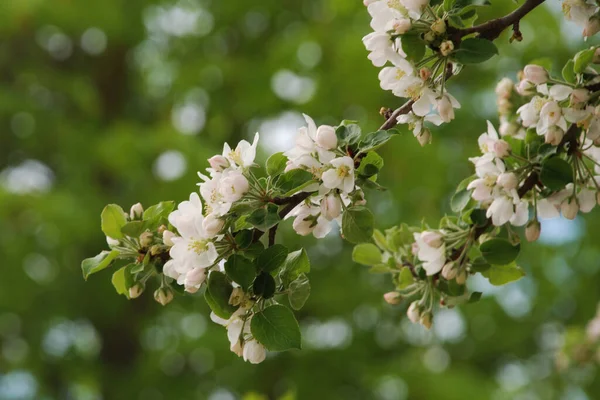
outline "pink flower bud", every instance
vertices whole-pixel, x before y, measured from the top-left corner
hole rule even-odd
[[[427,129],[423,129],[420,134],[416,136],[416,137],[418,141],[421,146],[425,146],[425,145],[430,143],[431,141],[431,134],[429,130]]]
[[[171,302],[173,299],[173,294],[170,288],[165,287],[161,287],[154,292],[154,297],[157,302],[164,306]]]
[[[403,34],[410,30],[411,26],[411,24],[410,20],[406,19],[399,19],[394,22],[393,27],[394,30],[396,34]]]
[[[537,65],[529,64],[524,69],[524,75],[527,80],[537,85],[543,84],[547,82],[549,78],[548,72],[541,66]]]
[[[391,305],[396,305],[400,303],[402,299],[402,296],[397,292],[392,291],[392,292],[385,293],[383,297],[386,302]]]
[[[433,314],[432,316],[431,312],[425,312],[420,318],[420,324],[426,328],[426,329],[430,329],[432,325],[432,320]]]
[[[252,364],[256,364],[260,363],[265,360],[266,356],[266,350],[264,346],[255,340],[250,340],[245,343],[243,347],[243,359],[251,363]]]
[[[564,136],[564,131],[560,128],[556,126],[552,126],[550,127],[549,127],[545,135],[545,142],[552,145],[557,146],[560,144]]]
[[[130,219],[133,220],[137,219],[141,219],[144,211],[142,206],[141,203],[135,203],[130,209]]]
[[[225,221],[222,219],[217,217],[213,214],[208,214],[203,220],[202,224],[203,228],[208,236],[212,237],[216,235],[220,232],[224,225]]]
[[[163,243],[167,246],[173,246],[174,244],[172,240],[172,239],[177,236],[172,232],[168,230],[165,230],[164,229],[162,239],[163,237]]]
[[[529,222],[526,227],[525,233],[527,241],[532,242],[536,241],[539,237],[541,232],[541,226],[538,220],[536,219]]]
[[[437,109],[440,116],[443,121],[447,123],[454,119],[455,116],[454,111],[454,107],[453,107],[449,97],[446,94],[437,100]]]
[[[316,137],[315,141],[317,145],[324,149],[329,150],[333,149],[337,147],[337,137],[334,128],[327,125],[323,125],[318,127],[316,134]]]
[[[583,32],[583,36],[585,37],[589,37],[594,35],[600,31],[600,20],[595,17],[591,17],[587,22],[584,28]]]
[[[576,217],[579,210],[579,206],[576,198],[574,197],[567,197],[561,204],[561,212],[563,216],[564,217],[570,220],[572,220]]]
[[[443,57],[450,55],[453,52],[454,48],[454,44],[452,41],[448,40],[443,42],[442,42],[440,46],[440,51]]]
[[[324,217],[329,220],[332,220],[338,217],[341,213],[341,209],[342,209],[340,200],[337,196],[333,195],[325,195],[321,201],[321,212]]]
[[[144,290],[144,286],[141,282],[137,282],[136,284],[129,289],[129,297],[130,299],[134,299],[140,296]]]
[[[502,158],[508,156],[510,151],[510,147],[509,143],[502,139],[498,139],[500,140],[495,141],[493,145],[493,151],[497,157]]]
[[[413,301],[410,305],[407,311],[407,315],[410,321],[414,323],[418,323],[420,319],[421,315],[420,314],[420,308],[418,304],[418,301]]]
[[[438,248],[442,245],[443,241],[443,237],[440,233],[431,231],[425,231],[421,233],[421,239],[429,246],[434,248]]]
[[[589,100],[590,96],[589,90],[588,90],[584,88],[579,88],[573,90],[570,97],[571,101],[573,104],[577,104],[585,102]]]
[[[442,277],[447,280],[451,280],[455,278],[458,272],[458,268],[456,268],[456,266],[454,262],[447,262],[442,269],[441,273]]]
[[[229,161],[224,156],[220,155],[216,155],[208,159],[208,161],[210,165],[215,171],[220,172],[229,167],[230,165]]]

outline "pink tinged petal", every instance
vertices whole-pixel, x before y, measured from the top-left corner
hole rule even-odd
[[[537,199],[537,209],[538,217],[542,219],[547,219],[558,218],[560,214],[558,210],[549,200],[545,199]]]
[[[423,263],[423,267],[426,271],[426,274],[429,276],[433,275],[441,271],[445,263],[445,258],[446,257],[442,256],[434,260],[427,262]]]
[[[495,139],[499,139],[499,136],[495,128],[492,123],[488,120],[487,123],[487,132],[490,138]]]
[[[585,213],[589,212],[593,209],[596,204],[596,191],[586,188],[581,190],[577,197],[579,203],[580,211]]]
[[[211,320],[216,323],[223,326],[226,326],[228,322],[229,321],[218,316],[213,312],[211,312],[210,317]]]
[[[549,91],[550,96],[554,99],[560,101],[564,100],[569,97],[573,90],[571,87],[564,85],[557,84],[552,86]]]
[[[313,119],[309,116],[305,114],[303,114],[305,120],[307,124],[308,132],[309,137],[314,141],[316,137],[316,133],[317,129],[316,125]]]
[[[325,218],[321,216],[319,216],[317,220],[317,225],[314,227],[313,234],[315,238],[324,238],[331,231],[332,227],[332,225],[330,221],[329,221]]]
[[[515,210],[515,214],[511,217],[510,221],[512,225],[517,226],[521,226],[526,224],[529,218],[529,214],[528,209],[529,209],[527,201],[521,201],[516,205]]]
[[[431,103],[427,97],[429,96],[422,95],[412,106],[412,111],[413,109],[414,114],[421,117],[426,115],[430,112],[432,107]]]

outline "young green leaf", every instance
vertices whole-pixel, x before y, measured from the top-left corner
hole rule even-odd
[[[484,259],[489,263],[493,265],[502,265],[509,264],[516,259],[520,251],[520,245],[514,245],[506,239],[500,238],[495,238],[485,242],[480,245],[480,250]]]
[[[175,201],[165,201],[149,207],[144,211],[143,216],[143,220],[150,220],[164,218],[168,218],[168,216],[175,208]]]
[[[373,234],[373,216],[370,210],[362,206],[349,207],[343,214],[342,221],[342,232],[345,239],[352,243],[357,244],[369,241]]]
[[[281,174],[284,170],[286,166],[287,162],[287,157],[281,152],[272,155],[267,159],[266,164],[266,171],[269,176],[275,176]]]
[[[574,68],[574,64],[575,65],[573,60],[568,60],[568,61],[565,65],[562,70],[562,75],[564,80],[569,83],[574,84],[575,84],[577,80],[576,75]]]
[[[88,258],[84,260],[81,265],[82,270],[84,279],[88,280],[87,279],[90,275],[100,271],[110,266],[112,262],[120,253],[116,250],[110,251],[103,251],[96,256],[92,258]]]
[[[471,190],[464,189],[452,195],[451,202],[451,207],[452,211],[456,213],[461,213],[468,204],[471,198]]]
[[[414,34],[406,34],[401,37],[401,42],[402,50],[406,53],[407,59],[416,63],[422,59],[425,53],[425,44],[418,35]]]
[[[269,229],[279,223],[281,219],[278,214],[278,207],[271,203],[270,203],[265,206],[257,209],[251,213],[245,221],[249,223],[259,230],[265,231]]]
[[[282,174],[277,181],[277,186],[286,196],[288,193],[292,194],[296,192],[302,188],[306,184],[313,180],[313,175],[309,172],[305,170],[299,169],[294,169],[289,171]]]
[[[299,250],[295,251],[288,254],[283,265],[280,275],[283,282],[286,287],[293,281],[297,279],[302,273],[306,273],[310,272],[310,261],[306,252],[303,248]]]
[[[596,49],[593,46],[592,48],[580,51],[575,55],[574,60],[574,66],[573,68],[575,73],[579,74],[584,72],[588,66],[592,63]]]
[[[251,323],[251,332],[253,337],[271,351],[284,351],[290,349],[301,349],[301,335],[299,327],[294,315],[290,309],[284,306],[276,304],[266,308],[261,312],[254,314]]]
[[[272,298],[275,293],[276,289],[276,284],[274,279],[272,275],[267,272],[263,271],[258,275],[254,281],[253,286],[253,291],[256,296],[261,296],[266,299]]]
[[[122,208],[115,204],[108,204],[103,210],[101,214],[101,226],[102,230],[105,235],[114,239],[119,239],[123,238],[123,233],[122,235],[121,229],[127,222],[125,214]]]
[[[290,305],[294,310],[299,310],[303,307],[309,296],[311,291],[311,287],[308,278],[305,274],[301,274],[297,279],[290,283],[288,290],[288,297]]]
[[[414,283],[414,277],[411,271],[408,267],[404,267],[400,272],[400,273],[397,278],[397,282],[396,282],[398,289],[403,289],[409,286]]]
[[[277,270],[282,266],[286,259],[288,254],[288,251],[286,247],[280,244],[276,244],[264,250],[258,257],[257,262],[257,266],[259,269],[270,273]]]
[[[234,254],[225,262],[225,270],[227,274],[231,279],[242,287],[246,292],[256,277],[256,268],[253,262],[242,255]]]
[[[486,61],[498,53],[498,50],[492,41],[478,38],[469,38],[462,41],[459,48],[452,54],[455,60],[463,64],[474,64],[481,63]]]
[[[549,157],[542,164],[542,169],[540,175],[541,182],[547,187],[552,190],[559,190],[565,187],[569,183],[573,182],[573,169],[569,163],[559,157]]]
[[[205,299],[213,312],[218,316],[225,319],[229,319],[236,308],[229,303],[229,301],[233,288],[230,282],[229,282],[224,274],[218,271],[212,271],[208,278],[208,282],[205,294]]]
[[[382,263],[382,257],[381,252],[377,246],[371,243],[362,243],[355,246],[352,253],[352,258],[354,262],[365,265],[370,266],[376,265]]]
[[[493,265],[487,270],[481,273],[483,276],[487,278],[492,285],[498,286],[518,280],[524,276],[525,276],[525,272],[518,266],[513,262],[506,265]]]
[[[134,282],[131,273],[131,268],[136,264],[130,264],[123,267],[113,273],[111,281],[118,294],[124,295],[129,299],[129,289],[133,286]]]
[[[336,134],[338,141],[338,146],[342,146],[348,144],[354,144],[360,139],[361,135],[361,128],[357,125],[348,121],[343,121],[341,125],[336,128]]]

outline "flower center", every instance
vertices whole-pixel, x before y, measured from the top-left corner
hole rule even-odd
[[[201,240],[193,240],[189,242],[188,246],[188,250],[192,251],[198,254],[200,254],[206,251],[207,249],[208,242]]]
[[[349,175],[350,168],[348,166],[344,165],[338,167],[337,170],[338,177],[343,178],[344,178]]]

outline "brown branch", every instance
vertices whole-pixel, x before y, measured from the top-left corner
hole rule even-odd
[[[503,17],[491,20],[479,25],[468,28],[458,30],[452,34],[453,40],[455,42],[459,42],[461,38],[469,34],[478,33],[480,38],[486,39],[492,41],[499,37],[500,34],[508,27],[513,26],[518,31],[519,22],[522,18],[538,6],[542,4],[546,0],[526,0],[523,5],[511,13]]]
[[[272,203],[278,205],[287,205],[279,211],[278,215],[282,219],[298,205],[303,201],[307,199],[312,193],[310,192],[301,192],[286,198],[276,197],[271,200]],[[269,237],[268,246],[271,247],[275,242],[275,238],[278,224],[269,229]],[[259,241],[265,232],[255,228],[253,232],[253,236],[252,243]]]

